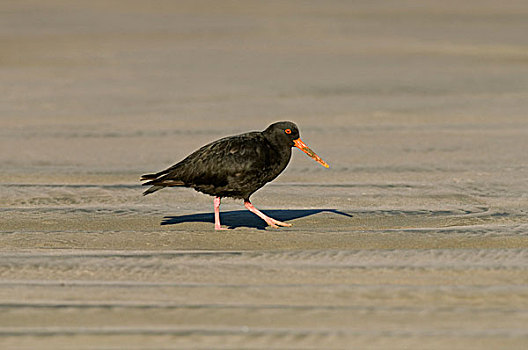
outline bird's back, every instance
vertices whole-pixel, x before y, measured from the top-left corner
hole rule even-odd
[[[291,156],[291,149],[278,149],[274,146],[259,132],[252,132],[244,134],[223,138],[206,145],[191,154],[180,162],[161,172],[152,175],[156,177],[146,184],[157,186],[182,186],[191,187],[201,192],[215,196],[247,199],[251,194],[276,177],[282,172],[288,163]]]

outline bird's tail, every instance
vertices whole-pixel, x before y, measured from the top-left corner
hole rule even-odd
[[[166,186],[151,186],[151,187],[143,192],[143,194],[144,196],[157,191],[165,187]]]
[[[163,174],[157,173],[153,174],[146,174],[141,176],[140,181],[151,180],[158,178],[158,177]]]
[[[142,184],[144,186],[152,186],[142,193],[143,195],[147,195],[151,193],[155,192],[165,187],[180,186],[185,186],[184,182],[180,180],[176,180],[172,178],[168,178],[167,171],[163,171],[158,173],[152,174],[146,174],[141,176],[140,181],[150,180]]]

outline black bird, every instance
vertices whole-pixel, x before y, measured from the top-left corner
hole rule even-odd
[[[260,217],[269,225],[275,228],[279,226],[291,226],[291,224],[278,221],[265,215],[252,205],[249,199],[251,195],[268,182],[273,180],[285,169],[291,158],[291,148],[295,146],[328,169],[329,165],[318,156],[305,144],[301,141],[298,128],[293,122],[284,121],[272,124],[265,130],[261,132],[251,132],[223,138],[208,144],[194,152],[178,163],[158,173],[142,175],[141,181],[150,180],[142,185],[152,186],[142,194],[147,195],[163,188],[176,186],[191,187],[200,192],[214,196],[215,230],[222,230],[220,223],[219,208],[222,197],[227,197],[243,199],[246,208]]]

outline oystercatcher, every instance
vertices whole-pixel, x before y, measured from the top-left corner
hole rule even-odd
[[[270,226],[274,228],[292,225],[270,218],[253,206],[249,199],[252,194],[268,182],[272,181],[285,169],[291,158],[291,148],[295,146],[328,169],[329,165],[318,156],[300,139],[299,129],[293,122],[283,121],[272,124],[262,132],[251,132],[223,138],[208,144],[194,152],[178,163],[158,173],[142,175],[141,181],[149,180],[142,184],[152,186],[142,194],[147,195],[163,188],[177,186],[193,188],[197,191],[214,196],[215,230],[224,230],[220,223],[219,207],[222,197],[227,197],[243,199],[246,208],[261,218]]]

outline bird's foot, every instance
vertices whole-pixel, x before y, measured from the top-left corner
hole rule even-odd
[[[272,225],[271,223],[270,227],[271,226],[275,228],[278,228],[278,226],[289,227],[290,227],[293,225],[288,223],[282,222],[281,221],[271,218],[270,217]]]
[[[246,208],[258,216],[267,223],[267,224],[273,228],[279,228],[279,226],[289,227],[293,226],[291,224],[285,223],[272,218],[266,215],[253,206],[249,200],[245,200],[244,204]]]
[[[265,220],[270,227],[277,229],[279,228],[279,226],[287,227],[291,227],[293,225],[283,222],[279,221],[275,219],[268,217],[266,218],[269,220]]]
[[[223,227],[219,226],[215,226],[215,231],[221,231],[228,230],[228,228]]]

